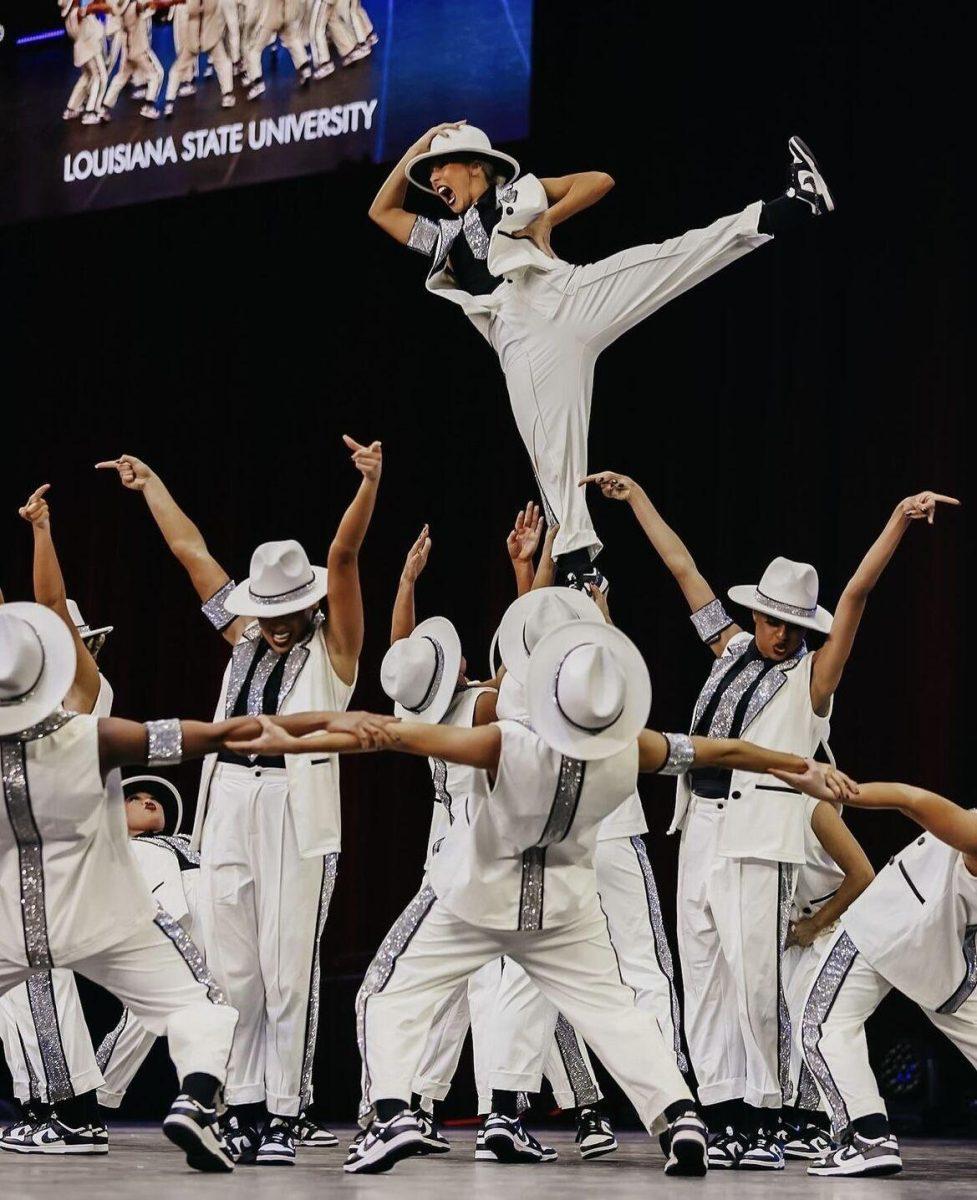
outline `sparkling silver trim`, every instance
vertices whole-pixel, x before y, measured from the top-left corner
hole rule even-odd
[[[754,595],[755,601],[768,606],[785,615],[811,619],[817,614],[817,605],[810,608],[798,607],[765,595],[756,587]]]
[[[950,1014],[955,1013],[977,988],[977,925],[967,927],[962,945],[962,950],[966,966],[963,979],[958,987],[954,992],[937,1010],[940,1014]]]
[[[545,858],[545,848],[566,838],[575,816],[585,776],[586,763],[563,755],[561,761],[556,790],[542,834],[538,842],[522,854],[522,875],[517,929],[537,931],[542,929]]]
[[[815,1081],[806,1063],[802,1061],[800,1067],[798,1086],[798,1096],[797,1107],[808,1112],[815,1112],[820,1110],[821,1102]]]
[[[300,1081],[300,1107],[303,1111],[312,1101],[312,1081],[314,1057],[317,1038],[320,1004],[321,963],[320,944],[336,882],[338,862],[338,853],[334,852],[324,856],[323,871],[316,925],[306,1023],[305,1040]]]
[[[733,620],[725,609],[720,599],[716,598],[693,613],[690,618],[699,637],[705,644],[711,644],[716,641],[722,632],[733,624]]]
[[[366,1012],[369,999],[384,990],[392,975],[398,959],[408,945],[436,900],[435,892],[426,884],[408,905],[388,932],[367,970],[355,1003],[357,1039],[362,1063],[362,1092],[360,1112],[360,1120],[368,1119],[372,1111],[372,1101],[370,1095],[370,1079],[366,1033]]]
[[[310,631],[301,642],[292,647],[288,655],[283,673],[282,683],[279,691],[277,712],[281,712],[284,704],[291,691],[298,676],[308,659],[311,652],[309,648],[311,642],[321,629],[326,620],[325,616],[320,610],[313,615]]]
[[[439,232],[438,223],[424,216],[417,216],[406,243],[409,249],[428,256],[432,254],[435,248]]]
[[[53,1104],[73,1098],[75,1093],[62,1041],[51,972],[47,971],[29,976],[26,984],[30,1010],[47,1086],[47,1103]]]
[[[668,733],[664,735],[668,744],[668,756],[664,765],[658,770],[658,775],[677,776],[685,774],[691,767],[695,758],[695,752],[692,739],[689,735],[678,733]]]
[[[465,214],[463,221],[463,229],[468,246],[476,260],[483,261],[487,258],[489,247],[489,236],[485,229],[476,205],[472,205]]]
[[[125,1008],[117,1025],[106,1034],[96,1051],[95,1056],[98,1068],[104,1074],[120,1037],[128,1022],[131,1014],[129,1009]]]
[[[786,682],[786,673],[794,669],[808,652],[806,644],[802,643],[797,652],[789,658],[778,664],[761,679],[749,701],[743,720],[741,732],[745,731]]]
[[[563,1015],[559,1013],[555,1029],[555,1040],[571,1089],[576,1107],[598,1104],[600,1093],[588,1069],[581,1052],[576,1032]]]
[[[263,702],[264,690],[270,676],[277,665],[279,657],[270,647],[266,647],[264,653],[258,662],[252,675],[246,705],[246,710],[249,716],[256,716],[263,713]]]
[[[226,997],[206,963],[202,953],[193,941],[182,925],[157,905],[154,921],[157,926],[171,942],[184,960],[197,982],[206,988],[207,997],[210,1002],[216,1005],[227,1005]]]
[[[249,585],[248,590],[249,598],[259,605],[275,605],[282,602],[301,598],[315,588],[317,582],[314,572],[312,578],[306,582],[280,594],[266,595],[255,593]]]
[[[724,738],[729,736],[740,700],[753,683],[765,672],[767,665],[761,657],[748,663],[724,689],[714,712],[709,729],[709,736],[715,738]]]
[[[0,738],[0,767],[7,815],[18,850],[21,898],[20,902],[27,964],[33,968],[49,970],[54,966],[48,940],[45,899],[42,841],[32,810],[28,784],[24,741]]]
[[[447,789],[448,766],[444,760],[431,757],[429,761],[435,793],[435,802],[443,805],[448,815],[449,823],[453,823],[452,804],[452,798]]]
[[[794,869],[792,864],[779,863],[778,868],[778,943],[777,947],[778,1029],[778,1071],[783,1104],[787,1104],[793,1097],[793,1087],[790,1076],[790,1065],[792,1042],[791,1019],[783,979],[783,958],[789,926],[789,919],[794,887]]]
[[[261,638],[260,627],[255,623],[246,628],[242,640],[238,641],[233,647],[225,701],[225,719],[231,718],[248,671],[255,654],[262,652],[264,646],[257,644]]]
[[[182,762],[183,750],[183,738],[181,722],[178,718],[145,722],[147,737],[147,767],[159,767],[176,765]]]
[[[59,730],[78,714],[68,712],[61,707],[56,712],[47,717],[42,721],[12,736],[23,742],[37,741],[49,736]]]
[[[200,867],[200,854],[191,848],[190,839],[187,835],[176,835],[154,834],[149,837],[139,839],[163,845],[169,849],[180,861],[181,870]]]
[[[847,933],[842,933],[821,966],[805,1006],[802,1018],[802,1044],[806,1063],[824,1096],[832,1122],[833,1136],[839,1142],[850,1125],[850,1117],[843,1097],[819,1048],[822,1027],[830,1013],[836,998],[859,952]]]
[[[674,964],[664,924],[656,881],[644,839],[640,836],[631,836],[630,841],[635,852],[644,880],[646,899],[658,966],[668,984],[673,1032],[673,1048],[679,1069],[684,1073],[688,1072],[689,1066],[681,1045],[681,1009],[674,978]]]
[[[434,261],[431,268],[432,273],[440,268],[446,260],[452,246],[462,229],[462,218],[440,219],[438,223],[440,240],[434,251]]]
[[[522,870],[517,928],[522,931],[540,931],[542,924],[545,848],[533,847],[524,852],[522,856]]]
[[[204,616],[214,627],[218,632],[222,632],[236,619],[235,615],[228,612],[224,605],[224,602],[237,585],[234,580],[228,580],[214,595],[201,606],[201,610]]]
[[[695,728],[702,714],[705,710],[726,674],[730,671],[739,658],[751,648],[753,640],[745,640],[738,645],[728,647],[725,653],[714,662],[697,700],[693,714],[692,728]]]

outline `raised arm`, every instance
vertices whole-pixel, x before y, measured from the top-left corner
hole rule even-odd
[[[230,576],[211,554],[200,530],[181,509],[163,482],[145,463],[131,455],[122,456],[96,464],[96,469],[115,469],[124,487],[142,494],[170,550],[187,572],[202,603],[208,601],[230,580]],[[238,617],[220,632],[231,645],[237,643],[248,621]]]
[[[448,129],[458,128],[467,122],[463,121],[443,123],[431,128],[408,149],[381,186],[368,211],[371,220],[402,245],[408,244],[417,216],[403,208],[409,181],[405,170],[411,159],[429,150],[434,137]]]
[[[540,541],[542,531],[543,521],[539,506],[532,502],[528,502],[524,509],[520,510],[515,519],[513,528],[507,537],[506,546],[514,572],[518,597],[522,595],[534,587],[535,572],[533,560]]]
[[[858,896],[867,888],[874,878],[875,873],[863,849],[846,824],[834,803],[821,800],[815,808],[811,823],[815,835],[823,848],[845,875],[833,896],[825,902],[819,910],[810,917],[797,921],[788,932],[787,945],[809,946],[823,930],[828,928],[843,915]]]
[[[811,682],[811,701],[816,714],[826,715],[830,701],[842,678],[868,598],[903,537],[911,522],[925,519],[929,525],[933,524],[937,503],[960,504],[956,499],[929,491],[925,491],[900,501],[883,530],[866,554],[841,595],[827,640],[813,655]]]
[[[100,683],[98,667],[74,623],[67,608],[65,584],[53,540],[48,502],[45,497],[51,484],[45,484],[34,491],[18,514],[31,524],[34,539],[33,582],[35,601],[57,613],[70,631],[75,644],[76,654],[76,672],[71,688],[64,699],[64,705],[72,712],[91,713],[98,698]]]
[[[555,257],[551,244],[551,232],[554,227],[596,203],[614,187],[614,180],[608,173],[597,171],[586,171],[559,177],[548,177],[540,180],[549,203],[548,209],[512,236],[530,238],[538,248],[551,257]]]
[[[343,439],[362,478],[357,492],[342,518],[330,547],[328,557],[328,620],[326,626],[326,644],[333,667],[341,679],[349,685],[353,684],[364,635],[364,615],[359,573],[359,553],[373,514],[382,467],[382,447],[378,440],[365,447],[345,434]]]
[[[394,605],[391,624],[390,644],[409,636],[414,630],[416,623],[415,602],[414,593],[416,581],[426,566],[432,545],[429,533],[429,527],[426,523],[408,553],[402,570]]]
[[[539,562],[532,585],[532,589],[553,586],[556,574],[555,560],[553,554],[553,548],[559,529],[559,524],[547,527]]]

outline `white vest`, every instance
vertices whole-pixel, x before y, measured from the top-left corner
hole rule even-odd
[[[599,823],[635,791],[638,763],[637,742],[612,758],[585,763],[560,756],[520,722],[500,720],[502,742],[497,777],[492,791],[470,803],[467,822],[456,821],[431,865],[430,882],[443,906],[463,921],[486,928],[530,931],[567,925],[598,904],[594,860]]]
[[[96,717],[107,717],[111,715],[114,698],[114,692],[109,682],[103,675],[99,673],[100,686],[92,712]]]
[[[450,763],[429,756],[428,764],[431,771],[435,794],[425,865],[425,871],[429,870],[433,858],[454,822],[459,819],[464,820],[472,799],[486,795],[487,783],[485,772],[465,765]],[[468,687],[456,694],[440,724],[447,727],[473,728],[476,706],[480,696],[494,690],[486,687]]]
[[[885,980],[927,1010],[954,1013],[977,989],[977,878],[968,871],[962,854],[926,832],[890,861],[841,919],[844,928],[864,958]]]
[[[65,966],[125,940],[137,925],[152,918],[155,908],[129,846],[120,773],[114,769],[103,784],[100,771],[97,716],[61,714],[35,726],[33,739],[23,741],[16,736],[0,740],[4,802],[0,809],[0,956],[10,962],[41,968]]]
[[[196,912],[196,899],[199,874],[199,857],[190,849],[189,839],[184,836],[171,837],[151,835],[144,835],[130,839],[131,849],[151,895],[164,911],[189,931]]]
[[[803,798],[772,776],[733,770],[717,852],[728,857],[801,864],[805,862],[805,822]],[[807,653],[778,665],[767,673],[749,706],[740,737],[762,747],[803,756],[813,756],[822,742],[828,741],[832,700],[827,717],[819,717],[813,710],[810,694],[813,654]],[[743,633],[733,638],[715,663],[697,703],[692,726],[732,663],[752,646],[753,636]],[[690,775],[678,777],[674,815],[669,833],[682,828],[691,797]]]
[[[340,783],[339,756],[312,753],[285,755],[289,800],[301,857],[308,858],[339,852],[341,839]],[[317,617],[315,630],[309,639],[295,646],[289,651],[279,696],[279,714],[314,711],[345,711],[355,686],[344,683],[335,672],[327,650],[322,618]],[[215,721],[230,717],[255,650],[265,645],[256,621],[247,627],[234,649],[224,676],[220,697],[215,713]],[[193,850],[199,852],[207,808],[211,798],[211,785],[218,757],[216,753],[206,757],[203,765],[191,843]]]

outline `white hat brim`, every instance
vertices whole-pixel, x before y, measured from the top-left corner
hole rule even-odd
[[[462,657],[460,638],[452,622],[446,618],[435,615],[418,624],[409,636],[413,639],[428,637],[441,644],[444,655],[442,674],[432,698],[422,711],[414,711],[395,701],[394,715],[406,721],[429,724],[438,724],[447,711],[457,689]]]
[[[231,614],[255,619],[268,618],[299,612],[316,605],[327,595],[328,585],[328,573],[325,567],[312,566],[314,578],[313,585],[310,589],[293,599],[285,599],[271,604],[255,598],[250,591],[250,577],[237,585],[224,601],[224,608]]]
[[[494,149],[484,150],[458,148],[454,153],[458,156],[458,160],[462,162],[462,156],[489,161],[506,173],[505,185],[509,185],[520,175],[520,163],[511,156]],[[432,195],[438,194],[429,185],[429,172],[419,172],[419,168],[425,163],[435,159],[452,159],[452,151],[429,151],[414,157],[408,164],[406,168],[407,177],[413,185]]]
[[[44,606],[28,602],[12,602],[4,605],[0,611],[23,620],[32,627],[40,640],[44,656],[41,676],[34,688],[24,700],[0,706],[0,737],[22,732],[43,720],[58,709],[73,684],[77,667],[77,654],[71,632],[60,616]]]
[[[543,742],[564,755],[586,761],[608,758],[632,745],[647,722],[651,707],[652,689],[647,666],[639,650],[624,633],[602,621],[569,621],[548,632],[536,646],[529,660],[526,687],[527,708],[533,729]],[[555,684],[560,665],[569,652],[582,645],[599,645],[610,651],[626,679],[626,698],[621,714],[610,728],[592,734],[575,726],[560,712],[555,697]]]
[[[183,809],[182,798],[179,791],[172,782],[160,776],[144,774],[122,779],[124,796],[128,797],[130,787],[135,791],[144,790],[135,785],[150,783],[162,787],[171,797],[174,803],[175,811],[175,821],[172,828],[167,828],[165,824],[162,833],[170,836],[179,832],[183,818]]]
[[[820,606],[816,606],[814,617],[798,616],[784,612],[773,605],[765,603],[758,599],[756,585],[738,585],[728,589],[728,597],[735,603],[755,611],[761,612],[790,624],[812,629],[826,634],[830,632],[834,614]]]
[[[525,683],[529,654],[526,648],[524,633],[526,623],[535,607],[548,595],[556,593],[578,611],[582,621],[592,621],[601,615],[591,596],[578,590],[564,587],[542,587],[525,593],[510,604],[503,617],[497,633],[497,650],[506,669],[520,683]]]

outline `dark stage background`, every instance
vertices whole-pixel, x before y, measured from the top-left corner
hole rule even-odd
[[[957,102],[956,46],[967,44],[963,3],[924,11],[910,3],[712,8],[539,3],[531,140],[509,147],[537,175],[605,168],[618,186],[597,208],[555,231],[557,252],[578,263],[679,232],[782,190],[788,134],[809,140],[837,192],[839,213],[799,237],[766,246],[658,314],[607,352],[597,370],[590,463],[636,475],[684,536],[716,590],[755,579],[776,553],[817,563],[829,607],[900,497],[928,486],[968,499],[964,418],[972,385],[969,322],[973,252],[964,175],[971,131]],[[121,714],[210,716],[227,650],[199,615],[191,587],[165,549],[141,499],[91,469],[95,460],[131,451],[156,468],[204,531],[216,556],[240,579],[258,540],[297,536],[319,562],[356,482],[339,435],[384,439],[383,496],[361,560],[368,624],[356,705],[381,705],[377,676],[402,557],[423,521],[430,521],[435,551],[417,594],[421,616],[441,611],[456,621],[474,668],[484,671],[490,637],[514,587],[503,543],[515,511],[534,491],[494,356],[456,309],[423,293],[424,262],[385,240],[364,215],[384,170],[367,164],[319,177],[3,231],[5,409],[0,580],[9,599],[30,594],[30,534],[15,512],[32,488],[46,481],[69,590],[92,621],[117,625],[103,656]],[[840,763],[858,777],[912,779],[970,803],[965,785],[968,509],[940,512],[936,528],[912,527],[871,601],[836,706],[832,742]],[[344,762],[344,857],[323,947],[325,978],[317,1080],[324,1113],[348,1118],[357,1084],[351,1000],[370,953],[418,885],[432,797],[424,763],[381,757]],[[594,497],[615,618],[646,653],[655,687],[652,724],[683,729],[711,657],[695,640],[681,596],[624,507]],[[666,908],[673,906],[677,841],[665,839],[673,788],[655,780],[642,785],[651,830],[649,844]],[[913,835],[902,817],[850,815],[877,866]],[[922,1046],[926,1022],[890,1004],[874,1022],[880,1049],[903,1027]],[[977,1090],[971,1072],[947,1090],[959,1110]],[[131,1111],[159,1110],[163,1093],[133,1097]],[[464,95],[446,104],[445,120],[466,116]],[[456,1111],[471,1111],[468,1086],[457,1087]],[[181,778],[191,796],[198,771],[186,767]]]

